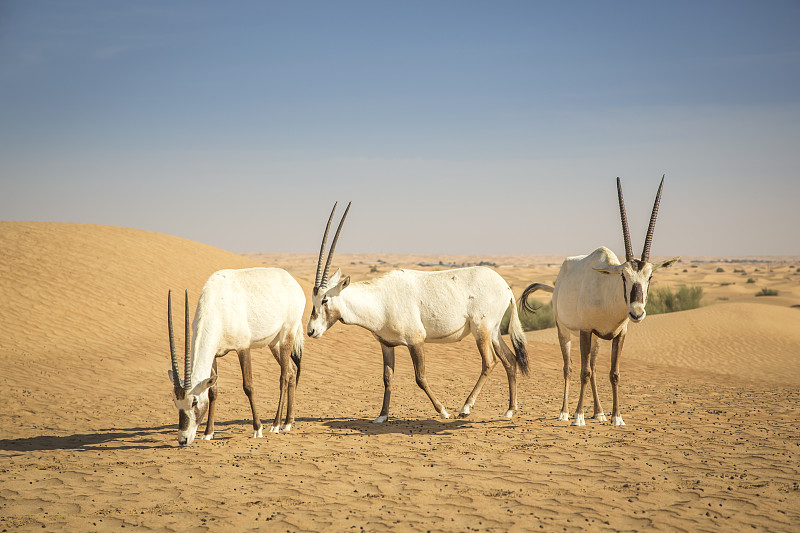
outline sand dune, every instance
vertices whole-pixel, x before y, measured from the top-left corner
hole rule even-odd
[[[659,364],[754,379],[761,379],[800,385],[800,310],[772,305],[751,303],[721,303],[684,312],[650,316],[640,324],[630,324],[623,354],[625,360],[632,359],[652,364]],[[529,340],[558,345],[556,330],[551,329],[527,333]],[[576,338],[573,343],[574,364],[580,365],[580,358]],[[610,342],[604,342],[600,353],[610,353]]]
[[[383,398],[379,345],[362,329],[337,325],[320,340],[307,339],[303,375],[297,398],[298,421],[292,432],[250,440],[249,408],[242,392],[237,360],[229,356],[220,361],[220,395],[216,439],[179,449],[175,441],[177,418],[171,399],[165,317],[166,291],[188,289],[194,303],[204,280],[215,270],[266,264],[286,267],[309,292],[316,258],[313,254],[237,255],[178,238],[130,229],[69,224],[2,222],[0,228],[0,382],[6,403],[0,417],[0,530],[119,530],[122,526],[163,531],[267,529],[301,531],[381,530],[496,531],[540,529],[661,530],[794,530],[800,515],[798,443],[798,310],[787,307],[796,302],[798,276],[788,266],[746,267],[759,283],[743,284],[741,272],[716,273],[716,265],[703,263],[659,278],[661,283],[702,282],[727,302],[673,315],[655,316],[632,328],[623,361],[623,429],[591,421],[582,429],[555,420],[561,401],[561,362],[553,331],[529,333],[531,376],[520,380],[521,413],[511,421],[502,418],[508,391],[503,370],[495,370],[469,419],[440,420],[414,382],[410,359],[399,348],[391,420],[383,425],[371,424]],[[457,344],[431,346],[428,352],[428,381],[451,412],[457,411],[480,373],[479,355],[470,337]],[[527,282],[554,280],[559,258],[488,258],[519,294]],[[339,255],[336,262],[355,280],[377,276],[393,267],[451,260],[386,255],[379,264],[372,255]],[[268,352],[258,351],[253,362],[263,420],[271,417],[277,400],[278,367]],[[751,285],[780,283],[782,301],[768,306],[755,299]],[[601,379],[601,393],[608,402],[609,386]]]

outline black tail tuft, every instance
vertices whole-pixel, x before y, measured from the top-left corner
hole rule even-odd
[[[526,288],[523,292],[520,298],[521,309],[534,314],[538,309],[533,307],[528,303],[528,297],[534,292],[538,290],[544,290],[551,293],[553,292],[553,287],[545,284],[539,283],[533,283]]]
[[[519,339],[512,337],[511,338],[513,346],[515,352],[515,356],[518,366],[520,370],[523,375],[527,376],[529,372],[528,363],[526,344]]]
[[[296,347],[292,352],[291,357],[292,361],[297,365],[296,383],[299,383],[300,376],[301,370],[302,347],[298,350]]]

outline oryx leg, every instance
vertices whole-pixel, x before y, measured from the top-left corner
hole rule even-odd
[[[500,360],[505,368],[508,380],[509,390],[509,404],[508,409],[504,415],[507,418],[512,418],[518,409],[516,379],[516,375],[517,367],[515,353],[507,346],[498,332],[497,336],[491,341],[496,355]]]
[[[217,394],[217,387],[216,383],[208,390],[209,401],[208,417],[204,434],[201,438],[204,440],[213,440],[214,429],[215,413]],[[212,364],[212,369],[211,376],[217,376],[217,362],[215,358]]]
[[[428,396],[437,412],[444,418],[449,418],[449,414],[441,403],[437,399],[428,385],[425,373],[425,362],[424,357],[423,344],[409,345],[409,349],[414,367],[416,383]]]
[[[612,387],[613,400],[612,417],[612,423],[616,426],[625,425],[620,413],[618,391],[620,357],[626,334],[624,330],[614,338],[612,344],[610,379]]]
[[[482,360],[482,371],[472,391],[467,398],[459,414],[459,417],[465,417],[469,415],[471,409],[474,405],[477,397],[484,385],[488,377],[497,363],[492,345],[491,336],[475,330],[477,344]]]
[[[593,395],[594,411],[593,418],[604,423],[607,420],[600,403],[599,396],[596,384],[596,374],[595,370],[596,364],[596,360],[599,349],[599,341],[597,337],[593,335],[591,338],[590,361],[590,367],[591,371],[590,378],[590,382]]]
[[[580,338],[581,366],[581,385],[578,404],[575,413],[574,419],[571,425],[576,426],[585,426],[584,413],[584,407],[583,402],[586,385],[589,383],[591,374],[591,367],[589,364],[589,357],[591,349],[592,331],[580,331]]]
[[[571,374],[571,333],[567,330],[557,327],[559,343],[561,349],[563,360],[563,371],[564,383],[563,400],[560,414],[558,420],[561,421],[568,421],[570,418],[568,404],[569,381]]]
[[[257,412],[255,393],[252,383],[252,369],[251,365],[250,348],[237,351],[238,356],[242,373],[243,385],[244,392],[248,398],[252,412],[254,433],[253,438],[262,437],[262,424]]]
[[[376,423],[382,423],[388,420],[394,370],[395,362],[395,348],[381,343],[381,347],[383,356],[383,369],[384,395],[382,407],[380,414],[373,422]]]
[[[287,393],[286,416],[284,420],[284,424],[279,427],[283,431],[290,431],[294,422],[294,402],[298,376],[296,364],[291,358],[291,354],[294,343],[294,337],[292,334],[285,342],[281,343],[280,353],[282,374],[285,366],[288,376],[288,386]],[[280,411],[276,416],[277,422],[280,423]]]

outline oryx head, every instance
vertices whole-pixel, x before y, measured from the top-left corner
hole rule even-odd
[[[641,322],[646,316],[645,307],[648,294],[650,281],[654,272],[659,269],[672,266],[680,257],[654,263],[649,262],[650,249],[664,181],[663,175],[655,200],[641,258],[637,259],[633,255],[626,213],[622,194],[621,181],[617,178],[618,196],[626,255],[626,260],[623,264],[605,269],[594,269],[599,272],[606,275],[622,275],[623,295],[628,309],[628,317],[635,322]]]
[[[185,310],[185,344],[184,367],[184,378],[181,382],[178,366],[178,360],[175,348],[172,318],[171,299],[171,290],[168,296],[168,317],[169,337],[171,356],[171,369],[168,374],[173,385],[173,400],[179,412],[179,426],[177,440],[181,446],[193,443],[198,426],[207,412],[209,404],[208,391],[215,384],[217,377],[215,375],[192,386],[191,380],[192,370],[192,359],[190,351],[190,337],[188,290],[186,293]]]
[[[315,283],[312,294],[312,312],[308,323],[307,332],[310,337],[318,338],[340,318],[335,301],[343,289],[349,285],[350,281],[349,276],[341,280],[341,272],[339,268],[329,280],[328,278],[331,262],[341,229],[350,207],[349,203],[339,224],[332,243],[325,265],[323,270],[322,262],[328,234],[337,204],[335,203],[330,215],[323,238],[318,261]]]

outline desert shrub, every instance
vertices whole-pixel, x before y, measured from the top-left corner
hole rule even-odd
[[[694,286],[680,285],[676,291],[669,287],[659,288],[650,291],[645,311],[649,314],[659,314],[687,310],[700,307],[703,294],[702,286]]]
[[[718,267],[716,270],[716,272],[721,273],[726,271],[722,268],[722,267]]]
[[[778,295],[778,291],[773,289],[762,288],[757,294],[756,292],[756,296],[776,296]]]
[[[370,268],[370,273],[377,273],[378,271],[378,269],[376,265],[372,265]]]
[[[531,331],[545,329],[556,326],[552,306],[552,301],[545,304],[533,298],[529,298],[528,302],[530,306],[537,310],[532,313],[523,308],[519,311],[520,321],[525,331]],[[500,329],[501,334],[508,334],[508,326],[510,319],[510,312],[507,310],[501,322]]]
[[[753,278],[748,278],[747,282],[745,283],[750,284],[752,284],[756,282],[757,281]]]

